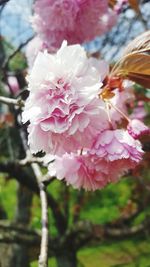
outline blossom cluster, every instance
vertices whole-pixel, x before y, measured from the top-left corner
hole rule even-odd
[[[122,10],[124,6],[126,6],[128,4],[128,0],[121,0],[117,1],[117,2],[114,8],[114,9],[118,14],[121,13]]]
[[[50,176],[55,176],[60,180],[65,179],[67,184],[71,184],[75,188],[84,188],[87,190],[95,190],[103,187],[108,183],[117,181],[119,177],[129,170],[134,168],[138,164],[142,158],[143,152],[140,141],[136,140],[144,133],[149,131],[142,121],[135,118],[133,120],[128,117],[126,104],[130,102],[133,95],[130,84],[125,81],[123,87],[127,90],[114,89],[113,94],[111,98],[103,97],[104,87],[104,81],[109,72],[109,68],[106,62],[92,58],[88,58],[84,49],[79,45],[68,45],[64,41],[61,47],[56,54],[48,54],[46,50],[39,53],[36,59],[28,77],[28,81],[30,94],[27,100],[23,114],[23,123],[29,121],[28,131],[29,133],[28,141],[32,154],[42,150],[48,154],[53,155],[54,159],[53,163],[50,163],[48,168]],[[79,3],[87,1],[76,1]],[[46,0],[42,2],[47,4]]]
[[[69,44],[83,43],[91,40],[100,35],[105,33],[115,25],[117,17],[115,12],[108,8],[108,0],[36,0],[34,6],[34,14],[32,20],[32,24],[35,31],[43,42],[46,44],[50,52],[56,49],[60,48],[61,44],[63,40],[67,40]]]

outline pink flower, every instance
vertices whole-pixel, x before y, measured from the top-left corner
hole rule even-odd
[[[99,135],[93,146],[92,150],[83,150],[82,155],[72,154],[65,154],[61,157],[57,156],[55,157],[55,161],[48,166],[50,176],[56,176],[60,180],[65,179],[66,183],[71,185],[75,188],[83,188],[87,190],[94,190],[102,188],[111,182],[116,182],[120,176],[121,176],[130,169],[133,169],[137,164],[141,160],[143,152],[139,141],[135,140],[129,135],[127,131],[121,130],[106,130]]]
[[[52,47],[59,48],[63,40],[67,40],[69,44],[81,43],[86,42],[91,40],[97,36],[102,34],[108,31],[116,22],[116,14],[108,9],[108,1],[104,0],[55,0],[36,0],[34,7],[35,13],[32,20],[34,29],[47,44],[50,51]]]
[[[100,157],[105,159],[106,160],[111,162],[112,161],[124,159],[129,159],[131,163],[132,162],[138,162],[141,160],[142,154],[143,152],[141,147],[141,143],[133,138],[127,131],[121,129],[118,129],[114,130],[106,130],[99,135],[96,140],[91,151],[92,154],[95,154]]]
[[[108,184],[111,180],[111,178],[109,175],[109,164],[104,160],[97,157],[96,158],[88,154],[82,155],[77,155],[70,153],[72,154],[65,154],[61,157],[57,156],[54,162],[50,164],[49,165],[48,169],[51,176],[55,176],[60,180],[65,179],[67,185],[71,185],[75,188],[78,189],[83,188],[87,190],[94,190],[102,188]],[[114,182],[117,179],[113,177],[114,178]]]
[[[14,76],[9,76],[8,79],[9,88],[13,94],[15,94],[20,90],[18,82],[16,77]]]
[[[70,152],[85,147],[91,147],[94,137],[103,130],[109,128],[109,124],[103,101],[98,98],[98,95],[101,89],[101,76],[99,72],[103,65],[105,70],[105,63],[92,58],[87,58],[84,49],[78,45],[71,46],[67,46],[64,42],[61,48],[55,55],[50,55],[46,53],[39,53],[36,59],[32,70],[28,78],[29,84],[30,95],[26,103],[24,112],[23,113],[23,122],[30,121],[29,134],[29,142],[32,153],[42,150],[52,154],[63,154],[65,151]],[[102,73],[102,77],[104,77],[104,73]]]
[[[150,134],[150,128],[145,125],[144,123],[137,119],[134,119],[130,121],[127,128],[129,133],[133,138],[137,139],[143,135],[148,134]]]
[[[35,59],[39,51],[43,51],[46,48],[43,41],[37,36],[33,38],[28,44],[26,48],[26,55],[28,63],[29,68],[31,68],[33,65]]]
[[[145,118],[147,114],[145,109],[144,106],[144,102],[143,101],[139,101],[137,105],[133,110],[132,114],[130,116],[131,119],[135,119],[144,120],[144,118]]]

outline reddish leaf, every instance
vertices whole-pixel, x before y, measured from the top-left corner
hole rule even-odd
[[[138,0],[128,0],[129,3],[132,8],[132,9],[136,11],[136,13],[140,13],[139,5]]]

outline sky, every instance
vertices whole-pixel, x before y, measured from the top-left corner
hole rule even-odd
[[[33,35],[32,26],[31,28],[30,20],[32,12],[32,0],[10,0],[5,6],[1,14],[0,21],[0,34],[5,37],[6,37],[9,42],[16,46],[23,42]]]

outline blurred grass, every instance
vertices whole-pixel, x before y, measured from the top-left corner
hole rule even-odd
[[[79,267],[150,267],[150,240],[138,240],[134,239],[132,240],[128,240],[116,242],[110,243],[104,243],[104,244],[93,247],[86,248],[81,250],[78,254],[79,263]],[[49,266],[54,267],[56,267],[56,262],[54,258],[52,258],[49,262]],[[38,266],[37,262],[33,262],[30,267],[38,267]],[[62,267],[63,267],[63,261],[62,263]]]
[[[125,266],[129,267],[130,266],[134,267],[138,266],[143,267],[150,266],[150,240],[126,240],[124,241],[116,242],[108,244],[108,243],[101,246],[86,249],[82,250],[79,254],[79,258],[84,267],[99,267],[101,266],[104,267],[110,267],[110,266],[114,267]]]
[[[0,177],[0,205],[2,206],[6,213],[9,220],[13,220],[15,212],[16,206],[16,197],[17,185],[16,181],[12,180],[5,180],[1,175]]]
[[[94,245],[91,247],[87,247],[79,251],[78,256],[80,267],[150,267],[150,240],[145,238],[146,239],[133,239],[121,241],[116,241],[109,243],[102,243],[98,245]],[[95,223],[105,224],[105,223],[117,220],[119,218],[121,211],[126,205],[128,201],[132,196],[134,184],[134,180],[130,178],[126,178],[115,184],[110,185],[103,190],[89,193],[84,193],[84,201],[81,214],[80,219],[89,220]],[[0,175],[0,202],[7,213],[8,219],[12,220],[16,209],[16,202],[17,182],[14,180],[4,179],[4,177]],[[39,198],[34,195],[31,212],[32,216],[31,224],[32,228],[40,229],[41,225],[40,218],[41,211]],[[48,191],[52,194],[62,207],[63,203],[63,193],[64,187],[62,183],[56,180],[48,186]],[[74,207],[77,203],[77,197],[78,191],[74,190],[70,188],[69,204],[70,216],[72,216]],[[150,214],[150,208],[141,213],[133,222],[135,224],[141,223],[148,214]],[[51,235],[56,235],[57,231],[55,226],[53,217],[50,210],[49,217],[51,223],[50,228]],[[56,262],[54,258],[52,258],[49,265],[52,267],[56,267]],[[31,267],[37,267],[37,261],[31,264]]]

